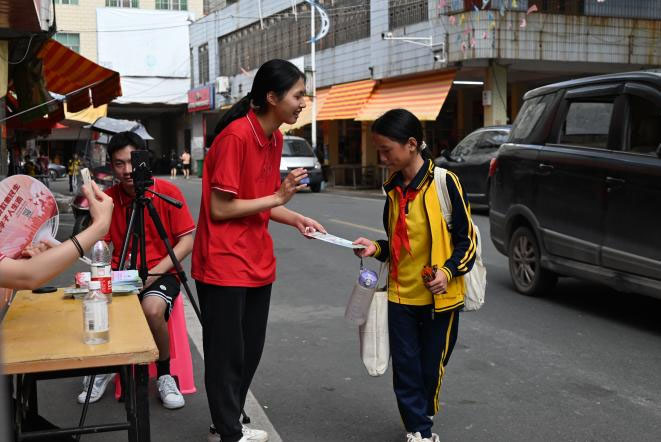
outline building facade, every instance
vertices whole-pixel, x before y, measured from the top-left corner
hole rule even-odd
[[[203,16],[203,0],[55,0],[57,32],[54,38],[62,44],[105,67],[119,71],[121,78],[123,95],[110,103],[107,110],[108,117],[141,121],[154,138],[148,145],[161,163],[165,164],[173,151],[180,155],[190,145],[189,118],[186,110],[187,94],[190,83],[190,64],[188,58],[188,24]],[[61,144],[65,131],[61,134],[51,134],[50,140]]]
[[[510,124],[517,115],[524,92],[544,84],[587,75],[653,68],[661,66],[661,3],[653,0],[627,1],[495,0],[321,0],[330,18],[330,32],[317,45],[316,70],[319,131],[318,143],[326,147],[328,162],[339,171],[360,167],[362,175],[374,175],[369,168],[378,162],[370,146],[369,123],[380,114],[393,107],[411,108],[424,123],[426,140],[436,154],[442,147],[451,147],[472,130],[485,125]],[[207,1],[208,15],[192,24],[190,29],[192,88],[215,87],[215,108],[194,117],[193,136],[210,138],[218,113],[249,92],[254,70],[270,58],[294,59],[304,56],[304,66],[310,66],[310,14],[308,3],[282,0],[240,0],[236,2]],[[289,129],[309,138],[309,119]]]

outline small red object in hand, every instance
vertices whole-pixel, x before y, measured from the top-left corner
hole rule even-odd
[[[425,283],[428,283],[434,280],[436,276],[438,269],[437,265],[433,265],[435,266],[424,266],[422,272],[421,271],[422,278]]]

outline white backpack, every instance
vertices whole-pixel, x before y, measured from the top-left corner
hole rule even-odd
[[[475,260],[472,269],[464,275],[464,279],[466,286],[466,293],[464,301],[464,311],[476,311],[484,304],[486,287],[486,269],[482,260],[481,239],[479,230],[477,224],[473,223],[477,239],[477,247]],[[446,182],[447,170],[443,168],[436,167],[434,171],[434,178],[438,196],[442,209],[444,217],[449,229],[452,230],[452,203],[448,191]]]

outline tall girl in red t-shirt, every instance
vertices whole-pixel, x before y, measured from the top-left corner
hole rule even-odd
[[[275,279],[275,260],[272,240],[268,231],[269,220],[291,225],[304,234],[310,229],[325,231],[319,223],[284,207],[297,191],[307,187],[300,181],[307,176],[305,169],[295,169],[281,183],[279,171],[283,140],[279,127],[282,123],[294,124],[305,105],[305,78],[303,73],[291,62],[275,59],[263,64],[255,75],[251,92],[228,111],[216,128],[217,135],[205,160],[202,190],[202,199],[192,259],[192,275],[195,280],[202,313],[206,389],[213,423],[209,439],[227,442],[268,440],[266,432],[242,427],[239,419],[251,381],[259,363],[264,344],[272,283]]]

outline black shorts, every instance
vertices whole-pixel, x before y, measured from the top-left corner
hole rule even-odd
[[[152,284],[141,292],[138,295],[141,302],[145,297],[154,296],[161,298],[166,302],[167,306],[164,315],[166,321],[168,321],[175,301],[180,291],[180,281],[172,274],[168,274],[160,277]]]
[[[183,164],[183,166],[182,166],[184,170],[189,170],[190,168],[190,164]]]

